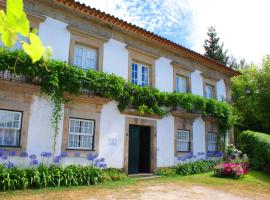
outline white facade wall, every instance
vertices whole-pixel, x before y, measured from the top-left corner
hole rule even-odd
[[[125,46],[126,46],[126,44],[113,39],[111,39],[106,43],[104,45],[103,64],[103,71],[109,73],[113,74],[112,73],[125,79],[126,80],[128,80],[128,51]]]
[[[206,153],[205,134],[205,123],[200,116],[199,118],[195,119],[193,123],[193,154],[196,155],[199,153],[203,152]]]
[[[41,96],[34,96],[33,101],[31,107],[28,131],[27,145],[26,149],[29,154],[33,154],[40,155],[41,152],[53,152],[53,143],[54,131],[52,127],[51,120],[52,115],[54,106],[52,102],[48,101],[45,97]],[[59,123],[59,134],[56,140],[57,141],[56,146],[56,155],[59,155],[61,152],[62,139],[63,127],[63,116]]]
[[[204,95],[203,92],[203,79],[201,75],[201,72],[197,70],[195,70],[195,71],[191,73],[191,92],[194,94],[203,96]]]
[[[117,103],[118,102],[112,101],[107,104],[104,105],[101,111],[100,131],[99,140],[99,157],[104,157],[108,166],[118,168],[123,168],[124,166],[124,148],[125,126],[125,116],[121,114],[120,113],[117,107]]]
[[[157,121],[157,167],[164,167],[173,166],[174,164],[174,117],[170,115],[168,116],[163,118]]]
[[[64,61],[68,61],[69,59],[70,38],[70,32],[65,28],[69,25],[49,17],[47,17],[46,20],[39,25],[39,36],[44,46],[49,46],[52,48],[53,52],[53,59]]]
[[[219,101],[223,101],[226,100],[226,92],[225,83],[223,79],[220,80],[216,82],[218,83],[216,84],[217,88],[217,98]]]
[[[173,81],[174,83],[173,76],[173,68],[171,64],[171,60],[170,60],[166,58],[162,57],[157,60],[156,59],[155,65],[156,81],[155,85],[158,90],[165,92],[173,92]]]

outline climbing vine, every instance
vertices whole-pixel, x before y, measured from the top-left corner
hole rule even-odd
[[[122,78],[115,75],[93,70],[85,71],[72,65],[60,61],[50,60],[46,63],[48,69],[39,66],[45,65],[42,59],[32,64],[30,57],[23,52],[15,51],[9,51],[3,48],[0,52],[0,71],[4,71],[6,70],[15,73],[9,67],[14,65],[14,63],[17,57],[20,57],[17,61],[16,74],[25,76],[25,80],[31,83],[36,83],[35,80],[38,80],[37,84],[39,84],[42,92],[46,94],[51,98],[55,105],[52,120],[52,122],[55,133],[57,133],[59,129],[59,121],[61,117],[62,105],[67,100],[64,95],[64,92],[76,95],[79,95],[82,89],[86,89],[92,94],[118,101],[118,109],[122,111],[128,108],[134,108],[142,114],[147,113],[158,115],[162,117],[172,110],[183,109],[189,112],[197,113],[203,116],[209,116],[216,117],[219,122],[219,132],[224,135],[231,125],[232,119],[231,108],[227,103],[218,101],[213,99],[207,99],[201,96],[191,94],[160,92],[158,89],[146,87],[141,87],[130,83]]]

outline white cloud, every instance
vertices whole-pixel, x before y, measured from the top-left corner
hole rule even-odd
[[[245,58],[249,61],[260,62],[261,58],[266,54],[270,54],[270,28],[269,24],[270,14],[269,10],[270,6],[269,0],[189,0],[80,0],[80,1],[132,23],[145,28],[193,49],[203,54],[203,42],[206,37],[207,27],[214,25],[222,41],[231,54],[239,58]]]
[[[194,26],[190,39],[193,44],[193,48],[199,52],[203,52],[203,42],[206,37],[207,26],[215,25],[221,39],[224,43],[229,52],[238,57],[245,58],[249,61],[260,62],[262,57],[266,54],[270,54],[270,28],[269,24],[270,14],[269,10],[270,6],[270,0],[203,0],[205,1],[198,0],[191,0],[190,5],[194,14],[193,20]]]

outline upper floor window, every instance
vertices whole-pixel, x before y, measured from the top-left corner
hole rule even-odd
[[[92,120],[79,119],[75,118],[70,118],[69,130],[68,141],[68,147],[72,149],[83,149],[92,150],[94,145],[93,146],[94,132],[94,121]]]
[[[76,44],[75,46],[74,57],[74,62],[73,64],[79,67],[87,70],[90,69],[97,69],[97,49],[80,45]]]
[[[149,83],[149,67],[145,65],[137,63],[132,63],[132,83],[138,85],[143,86],[147,86],[151,85]]]
[[[205,88],[204,92],[205,94],[203,95],[207,98],[215,98],[215,86],[207,84],[205,84]]]
[[[176,92],[187,93],[187,86],[188,86],[187,82],[187,78],[183,76],[177,75],[176,78]]]
[[[179,152],[189,152],[190,150],[190,131],[186,130],[177,130],[176,137],[176,151]]]
[[[208,152],[216,152],[218,149],[217,134],[215,133],[209,132],[208,135]]]
[[[19,144],[21,129],[22,114],[23,113],[19,112],[4,110],[0,110],[0,146],[11,146],[9,147],[19,146]]]

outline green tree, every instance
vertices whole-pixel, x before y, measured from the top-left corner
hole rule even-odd
[[[252,65],[249,67],[241,70],[242,74],[236,77],[232,78],[232,92],[233,104],[239,120],[236,126],[240,131],[246,130],[248,129],[256,131],[263,132],[270,134],[270,57],[269,55],[264,58],[262,62],[262,66],[258,66]]]
[[[220,38],[219,38],[217,33],[215,27],[212,26],[208,28],[208,32],[207,33],[208,37],[209,38],[204,41],[204,47],[205,51],[204,55],[221,63],[225,65],[227,65],[229,57],[228,55],[227,57],[227,50],[223,50],[224,44],[223,42],[220,46],[219,42]]]

